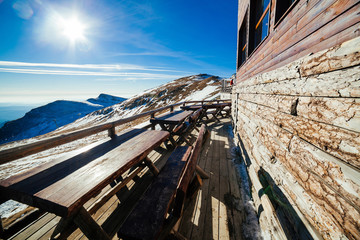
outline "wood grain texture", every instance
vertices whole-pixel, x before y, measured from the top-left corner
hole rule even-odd
[[[360,18],[358,14],[358,2],[353,0],[351,1],[305,1],[303,0],[298,2],[286,17],[286,21],[282,21],[275,29],[275,31],[271,31],[268,37],[256,50],[238,71],[237,76],[237,82],[243,81],[255,75],[275,69],[291,62],[312,52],[317,52],[328,48],[343,42],[342,37],[348,34],[344,31],[354,25],[358,25]],[[334,38],[330,46],[324,39]],[[356,34],[346,39],[347,41],[357,36]]]
[[[276,125],[264,120],[244,107],[245,114],[249,117],[244,117],[242,112],[239,119],[245,118],[247,122],[251,122],[255,126],[248,128],[255,132],[259,132],[259,138],[275,158],[280,160],[286,166],[290,172],[318,204],[327,206],[326,210],[328,214],[334,216],[335,212],[341,213],[346,212],[358,215],[359,212],[356,206],[358,206],[358,194],[352,191],[359,192],[358,186],[353,183],[343,176],[343,173],[338,166],[330,162],[327,156],[321,155],[320,151],[307,143],[302,141],[296,136],[282,129]],[[353,227],[349,226],[347,231],[352,231],[349,236],[356,237],[359,233],[350,229],[357,226],[359,222],[349,214],[344,215],[337,215],[334,222],[339,226],[343,226],[346,221],[347,227],[351,222]],[[352,185],[352,187],[344,189],[345,183]]]
[[[154,124],[161,124],[159,123],[166,124],[178,124],[182,122],[187,117],[192,114],[192,111],[176,111],[169,113],[162,116],[156,117],[154,119],[150,119],[150,122]]]
[[[290,96],[263,94],[248,94],[244,93],[239,95],[239,99],[249,102],[268,107],[280,112],[290,114],[296,109],[297,116],[301,116],[308,119],[324,123],[360,133],[360,100],[356,98],[340,98],[318,97]]]
[[[124,239],[155,239],[159,234],[162,228],[168,211],[170,206],[170,203],[175,194],[177,186],[188,159],[191,149],[190,147],[178,147],[170,157],[164,167],[154,181],[141,198],[130,215],[122,226],[118,233],[118,236]]]
[[[65,216],[80,207],[90,198],[96,193],[131,167],[144,159],[149,152],[158,146],[169,136],[169,132],[159,131],[149,131],[136,129],[137,135],[128,138],[118,137],[74,157],[69,159],[64,160],[44,170],[43,167],[36,168],[27,173],[16,176],[1,182],[1,191],[10,196],[14,199],[43,209],[61,216]],[[26,178],[22,177],[26,175]]]

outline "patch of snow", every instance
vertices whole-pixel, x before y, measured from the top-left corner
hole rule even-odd
[[[219,86],[207,86],[200,91],[193,92],[192,94],[186,97],[183,101],[188,101],[203,100],[209,97],[209,95],[210,95],[216,91],[219,90]]]
[[[243,223],[243,234],[246,239],[262,239],[261,229],[259,225],[259,221],[257,216],[254,202],[251,199],[251,193],[250,182],[240,148],[235,145],[235,140],[232,127],[230,126],[228,129],[229,139],[232,139],[232,141],[229,140],[229,144],[231,148],[232,161],[236,169],[238,182],[240,189],[240,194],[242,197],[242,201],[239,201],[239,209],[245,209],[245,220]]]
[[[0,215],[2,219],[5,218],[7,218],[27,208],[29,206],[12,200],[9,200],[4,203],[0,205]]]

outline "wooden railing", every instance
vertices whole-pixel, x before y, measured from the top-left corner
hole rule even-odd
[[[227,102],[231,100],[213,100],[211,101],[192,101],[182,102],[160,108],[133,116],[126,118],[120,119],[113,122],[100,125],[77,131],[71,133],[58,136],[28,144],[0,151],[0,164],[2,164],[24,157],[47,150],[54,147],[74,141],[83,138],[96,134],[103,131],[108,131],[111,138],[115,133],[115,127],[125,124],[144,117],[149,116],[154,117],[156,113],[162,112],[168,109],[172,112],[176,106],[177,107],[181,105],[185,106],[187,104],[197,104],[201,103],[202,105],[206,103],[221,102]]]

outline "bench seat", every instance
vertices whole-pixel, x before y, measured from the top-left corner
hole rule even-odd
[[[167,161],[165,165],[135,206],[133,210],[123,224],[118,232],[118,237],[125,240],[129,239],[133,240],[138,239],[147,240],[160,238],[159,236],[164,237],[171,230],[172,226],[181,216],[189,185],[192,181],[195,172],[197,159],[200,153],[204,137],[207,131],[204,123],[200,130],[199,135],[193,149],[191,146],[180,146],[176,148]]]
[[[130,216],[126,220],[119,231],[118,236],[124,239],[155,239],[159,234],[166,218],[166,215],[170,207],[170,205],[178,187],[178,183],[181,177],[192,147],[186,146],[184,147],[177,147],[172,154],[163,168],[147,190],[135,206]]]

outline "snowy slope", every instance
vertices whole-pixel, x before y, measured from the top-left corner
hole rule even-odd
[[[115,104],[123,101],[126,99],[104,94],[100,94],[98,98],[92,98],[82,102],[74,101],[59,100],[37,108],[33,109],[27,113],[22,118],[8,122],[0,129],[0,144],[4,143],[33,137],[45,134],[74,121],[92,112]]]
[[[84,117],[79,119],[75,122],[61,128],[54,132],[60,134],[92,126],[114,121],[123,118],[128,117],[178,102],[197,100],[210,100],[219,97],[219,93],[221,88],[221,78],[205,74],[196,75],[182,78],[170,82],[156,88],[150,89],[123,102],[91,113]]]

